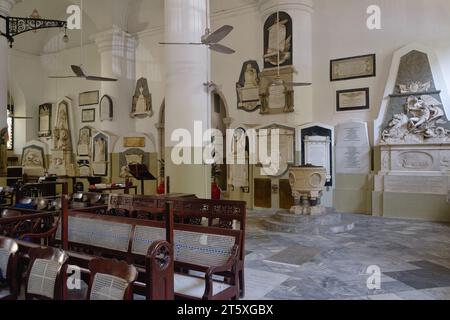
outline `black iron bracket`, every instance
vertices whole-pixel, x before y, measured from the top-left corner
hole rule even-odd
[[[14,41],[14,37],[20,34],[31,31],[35,31],[40,29],[55,28],[67,28],[67,21],[58,20],[38,19],[32,18],[10,17],[6,17],[0,14],[0,18],[5,20],[6,24],[6,33],[1,32],[1,36],[6,37],[11,47],[13,46]]]

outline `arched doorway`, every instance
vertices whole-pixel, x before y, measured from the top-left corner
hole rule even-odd
[[[227,153],[226,150],[226,134],[229,127],[231,123],[229,116],[227,103],[222,93],[216,89],[211,94],[212,103],[211,118],[211,128],[218,130],[222,133],[224,143],[222,153],[224,158],[222,164],[212,165],[212,175],[219,188],[224,192],[228,192],[228,170],[226,158]]]

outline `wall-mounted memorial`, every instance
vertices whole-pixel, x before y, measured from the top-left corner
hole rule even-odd
[[[375,192],[387,192],[417,194],[428,194],[446,196],[450,193],[450,100],[437,56],[429,47],[414,44],[404,47],[395,53],[394,58],[379,117],[375,122],[375,139],[381,150],[381,169],[375,180]]]
[[[371,170],[371,148],[368,133],[367,123],[352,121],[340,124],[336,128],[336,173],[341,174],[369,174]]]
[[[333,186],[334,165],[333,156],[334,134],[334,128],[330,126],[322,124],[309,124],[299,127],[297,130],[297,148],[301,153],[301,165],[311,165],[326,168],[326,187]]]
[[[137,82],[135,93],[133,97],[132,104],[131,118],[144,118],[153,116],[152,103],[152,96],[149,89],[147,79],[141,77]]]
[[[238,109],[250,112],[254,111],[261,107],[260,88],[260,82],[259,75],[260,71],[258,63],[254,60],[250,60],[245,62],[242,67],[239,81],[236,85],[237,94],[238,98]]]
[[[39,106],[39,120],[38,137],[42,137],[44,138],[51,137],[52,132],[51,127],[52,105],[53,104],[47,103]]]

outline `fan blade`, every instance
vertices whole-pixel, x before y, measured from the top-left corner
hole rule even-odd
[[[212,50],[220,53],[227,54],[234,54],[235,52],[236,51],[232,49],[223,45],[219,44],[210,44],[209,47]]]
[[[52,79],[63,79],[74,78],[78,78],[78,76],[50,76],[47,78]]]
[[[32,117],[18,116],[11,116],[11,118],[17,120],[15,119],[20,120],[26,120],[33,119]]]
[[[72,71],[76,74],[76,76],[84,78],[86,77],[86,75],[82,68],[80,67],[82,66],[72,65],[71,66]]]
[[[233,27],[229,25],[225,25],[209,35],[206,35],[203,40],[202,42],[205,44],[210,44],[217,43],[224,39],[234,28]]]
[[[291,83],[289,82],[285,83],[294,87],[301,87],[310,86],[313,84],[311,83],[297,83],[293,82]]]
[[[92,76],[87,76],[86,78],[87,80],[96,81],[113,82],[118,81],[118,79],[108,78],[104,77]]]
[[[158,44],[165,45],[205,45],[202,43],[195,43],[191,42],[187,43],[189,42],[184,43],[182,42],[161,42]]]

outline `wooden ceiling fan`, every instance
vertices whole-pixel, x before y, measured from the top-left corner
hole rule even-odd
[[[74,74],[75,75],[65,76],[49,76],[50,79],[61,79],[80,78],[93,81],[112,82],[118,81],[118,79],[99,76],[96,76],[88,75],[83,68],[83,64],[79,65],[71,65],[71,69]],[[80,45],[81,61],[85,60],[84,59],[83,50],[83,28],[81,28],[80,33]],[[83,14],[83,0],[81,0],[80,4],[81,6],[81,14]]]
[[[235,53],[235,50],[223,45],[218,43],[230,34],[234,27],[229,25],[225,25],[212,33],[209,26],[205,29],[205,34],[201,37],[200,42],[160,42],[160,44],[167,45],[203,45],[208,46],[209,49],[216,52],[224,54],[231,54]],[[209,0],[206,0],[206,22],[208,25],[209,14]]]
[[[96,81],[100,81],[111,82],[118,81],[118,79],[98,76],[88,76],[84,69],[82,65],[71,65],[72,72],[76,75],[70,76],[49,76],[50,79],[58,79],[79,78],[83,78],[87,80]]]

